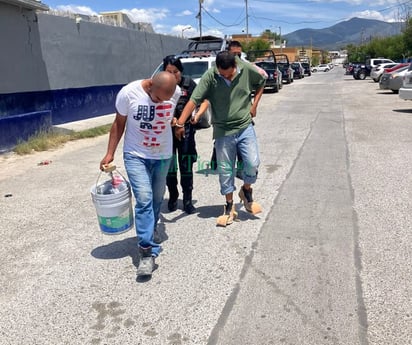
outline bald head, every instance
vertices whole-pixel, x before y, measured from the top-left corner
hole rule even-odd
[[[170,99],[174,95],[176,88],[177,83],[175,78],[173,74],[163,71],[158,73],[149,81],[150,85],[148,92],[152,100],[156,103],[162,102]]]
[[[152,78],[152,83],[153,87],[160,89],[164,90],[163,91],[171,93],[172,96],[175,91],[176,87],[176,78],[170,73],[163,71],[158,73]]]

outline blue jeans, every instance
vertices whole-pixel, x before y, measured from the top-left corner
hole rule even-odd
[[[158,256],[161,248],[159,244],[155,243],[153,239],[155,229],[159,218],[160,210],[165,190],[166,182],[166,178],[170,164],[171,158],[162,160],[146,159],[135,156],[129,153],[123,153],[125,167],[135,199],[135,224],[138,241],[138,245],[142,248],[147,248],[152,247],[152,256]]]
[[[217,168],[219,173],[220,191],[222,195],[225,195],[234,192],[236,188],[234,183],[236,171],[235,167],[236,159],[238,152],[242,159],[242,178],[244,183],[251,184],[256,183],[258,168],[260,163],[258,146],[256,134],[253,126],[251,123],[247,128],[233,135],[217,138],[215,142],[217,164]]]

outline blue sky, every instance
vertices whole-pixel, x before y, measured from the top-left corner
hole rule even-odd
[[[247,0],[248,6],[248,32],[253,35],[258,35],[266,29],[279,33],[284,34],[303,28],[312,28],[316,29],[329,27],[339,22],[355,17],[392,21],[401,19],[399,12],[407,6],[412,9],[412,0],[340,0]],[[91,0],[41,0],[51,8],[84,14],[96,14],[106,11],[122,11],[128,14],[133,21],[151,22],[156,33],[176,35],[191,37],[199,35],[199,23],[195,16],[199,13],[199,0],[121,0],[113,1]],[[202,19],[202,35],[210,34],[219,36],[237,34],[246,32],[246,0],[203,0]]]

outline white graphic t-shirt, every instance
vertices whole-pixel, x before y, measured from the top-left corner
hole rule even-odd
[[[172,155],[173,135],[170,123],[173,118],[175,108],[181,93],[179,86],[176,86],[176,91],[170,100],[160,103],[154,103],[142,87],[142,80],[138,80],[125,85],[119,92],[116,99],[116,107],[117,111],[120,115],[127,116],[126,129],[124,141],[123,151],[133,154],[146,159],[169,159]]]

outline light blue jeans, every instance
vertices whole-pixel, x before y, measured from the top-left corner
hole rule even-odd
[[[253,126],[251,123],[247,128],[233,135],[217,138],[215,142],[217,166],[219,174],[220,190],[221,194],[224,195],[234,192],[236,190],[235,183],[235,178],[236,172],[235,165],[238,152],[242,158],[242,178],[244,183],[251,184],[256,183],[258,169],[260,162],[258,146],[256,134]]]
[[[169,169],[171,158],[162,160],[146,159],[138,157],[129,153],[123,153],[125,167],[135,199],[135,226],[138,239],[138,245],[142,248],[152,248],[152,256],[158,256],[161,249],[160,245],[154,242],[153,238],[155,229],[159,219],[160,211],[166,184],[166,177]]]

